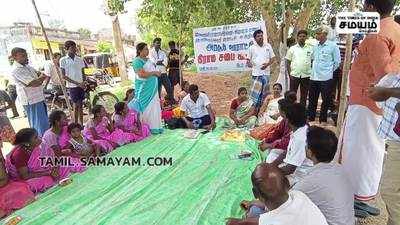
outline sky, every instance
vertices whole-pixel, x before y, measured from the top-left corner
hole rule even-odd
[[[103,6],[104,0],[36,0],[36,4],[42,17],[42,21],[47,24],[49,20],[54,19],[63,20],[66,27],[71,30],[76,30],[80,28],[87,28],[93,32],[96,32],[103,28],[111,28],[111,21],[109,17],[104,14]],[[0,26],[4,26],[11,25],[15,22],[32,22],[38,25],[35,12],[32,5],[31,0],[1,0],[2,4],[0,8]],[[136,34],[137,36],[136,14],[143,0],[133,0],[126,3],[125,9],[129,12],[120,16],[120,22],[122,31],[127,34]]]

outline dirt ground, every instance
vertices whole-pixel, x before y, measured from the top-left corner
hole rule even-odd
[[[239,87],[243,86],[249,89],[250,87],[250,79],[246,79],[246,77],[251,77],[244,74],[224,75],[215,75],[187,73],[184,73],[184,80],[188,80],[190,84],[198,84],[200,91],[205,91],[210,98],[212,105],[218,116],[227,115],[229,114],[229,108],[231,100],[237,96],[237,91]]]
[[[184,73],[184,79],[199,86],[200,90],[205,91],[210,98],[212,105],[216,112],[218,116],[228,115],[229,111],[230,101],[237,96],[237,89],[242,86],[247,87],[249,91],[251,82],[249,74],[221,75],[208,74],[204,74]],[[359,220],[358,223],[360,225],[386,225],[387,217],[387,213],[384,208],[384,204],[380,196],[375,200],[370,202],[369,204],[379,207],[381,211],[381,215],[376,217],[370,217],[366,219]],[[335,129],[332,125],[330,129]]]

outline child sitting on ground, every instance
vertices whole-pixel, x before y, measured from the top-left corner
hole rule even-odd
[[[80,124],[76,123],[71,123],[68,127],[68,133],[70,134],[71,138],[69,141],[70,146],[69,149],[71,149],[75,155],[76,155],[81,158],[84,157],[97,156],[101,156],[101,151],[99,146],[93,144],[93,142],[84,137],[83,138],[82,132],[83,128]]]

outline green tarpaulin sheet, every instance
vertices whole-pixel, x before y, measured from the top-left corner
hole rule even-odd
[[[243,213],[239,206],[240,200],[252,198],[250,175],[253,170],[260,160],[256,141],[249,138],[244,143],[232,142],[222,142],[219,138],[223,131],[218,129],[210,133],[200,135],[197,140],[183,138],[184,130],[167,130],[164,134],[152,137],[144,141],[124,146],[112,152],[108,157],[140,157],[141,165],[118,167],[90,167],[85,173],[72,175],[73,183],[64,187],[57,186],[38,196],[38,200],[13,214],[23,218],[20,224],[56,225],[67,224],[111,224],[158,225],[206,225],[225,224],[225,217],[241,217]],[[146,160],[150,157],[159,157],[172,158],[172,165],[158,166],[148,166]],[[255,157],[251,160],[232,159],[243,150],[249,150],[255,152]]]

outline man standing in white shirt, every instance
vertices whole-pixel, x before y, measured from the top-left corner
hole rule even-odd
[[[251,178],[253,186],[253,192],[255,197],[259,199],[261,203],[265,205],[266,213],[261,214],[259,218],[255,217],[244,219],[230,219],[227,221],[227,225],[328,225],[325,218],[317,206],[313,204],[309,198],[304,194],[302,192],[293,190],[289,192],[289,186],[288,181],[278,168],[268,164],[263,163],[258,165],[252,174]]]
[[[170,104],[174,104],[175,103],[173,90],[172,87],[171,83],[168,77],[167,72],[168,59],[166,54],[161,48],[161,38],[155,38],[153,42],[153,47],[150,51],[149,56],[150,61],[153,62],[156,66],[156,70],[160,72],[161,76],[158,78],[159,92],[160,97],[161,97],[161,93],[162,87],[163,85],[167,93],[166,100],[168,100]]]
[[[75,42],[71,41],[66,41],[64,47],[68,54],[60,59],[60,65],[61,71],[63,76],[66,81],[66,86],[69,91],[70,97],[73,103],[74,117],[74,122],[78,123],[83,124],[83,100],[85,99],[84,82],[85,79],[84,74],[84,69],[86,66],[84,62],[77,54],[77,46]]]
[[[211,103],[208,97],[205,93],[200,93],[197,85],[193,84],[189,86],[189,94],[185,97],[183,99],[181,103],[181,109],[185,112],[186,116],[182,118],[187,128],[192,129],[205,128],[203,129],[211,130],[215,128],[215,117],[214,112],[211,107]]]
[[[60,81],[57,73],[57,69],[60,68],[60,64],[61,54],[59,53],[54,53],[53,56],[54,57],[53,61],[50,60],[46,61],[45,65],[44,66],[44,74],[47,74],[45,75],[51,78],[46,82],[45,89],[47,89],[49,84],[51,85],[51,89],[55,91],[57,95],[62,95],[61,83]]]
[[[327,37],[329,41],[335,42],[335,43],[339,41],[339,36],[336,30],[336,16],[335,16],[330,19],[330,25],[328,35]]]
[[[251,90],[250,96],[253,102],[253,108],[258,111],[262,104],[263,104],[264,100],[268,93],[269,89],[270,71],[270,67],[275,61],[275,55],[271,46],[269,43],[264,43],[264,36],[262,30],[256,30],[253,35],[254,39],[256,43],[249,47],[247,62],[248,67],[252,68],[252,78],[253,82]]]
[[[22,104],[27,114],[30,127],[35,129],[40,136],[49,128],[48,115],[43,90],[43,83],[47,78],[47,76],[35,70],[35,69],[28,65],[28,58],[26,50],[21,48],[16,48],[12,49],[11,54],[14,60],[14,68],[12,72],[12,75],[15,81],[16,88],[19,102]]]

